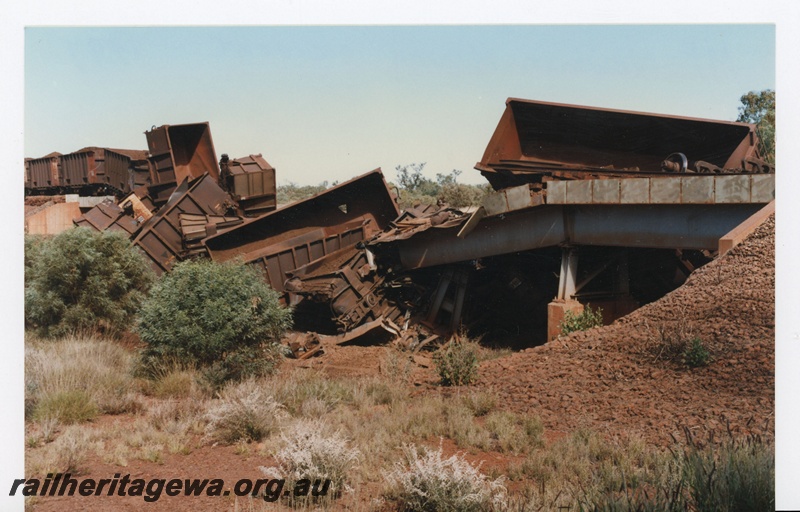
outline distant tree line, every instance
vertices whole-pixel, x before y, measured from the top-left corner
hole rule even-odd
[[[422,174],[427,163],[397,165],[396,169],[397,183],[389,182],[388,186],[397,193],[399,206],[403,209],[412,207],[418,204],[434,204],[440,202],[456,208],[480,205],[483,198],[491,189],[490,184],[478,185],[470,185],[457,182],[462,171],[454,169],[448,174],[437,173],[435,179],[430,179]],[[277,187],[277,202],[281,206],[310,197],[339,183],[324,181],[319,184],[301,186],[291,182]]]
[[[454,169],[448,174],[437,173],[435,180],[425,177],[422,173],[427,163],[418,164],[398,165],[396,168],[397,182],[395,186],[398,191],[400,208],[407,208],[419,204],[433,204],[441,202],[453,207],[459,208],[480,205],[483,198],[491,189],[490,184],[476,185],[461,184],[457,180],[462,171]]]

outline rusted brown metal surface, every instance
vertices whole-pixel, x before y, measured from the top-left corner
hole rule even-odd
[[[132,192],[117,202],[106,200],[90,209],[78,218],[74,220],[74,224],[79,227],[88,227],[98,231],[115,230],[124,232],[131,236],[135,236],[143,224],[150,219],[159,207],[164,205],[174,190],[173,186],[158,185],[138,187]]]
[[[312,300],[329,303],[333,319],[339,331],[344,332],[354,328],[366,319],[375,320],[387,313],[387,307],[377,307],[381,299],[377,292],[384,280],[383,276],[379,276],[374,265],[370,265],[367,251],[346,248],[331,254],[299,269],[291,274],[292,278],[285,283],[285,290],[290,293],[299,294]]]
[[[24,180],[25,194],[27,195],[32,187],[32,181],[30,164],[31,158],[25,158],[24,161],[25,175]]]
[[[27,161],[27,165],[30,175],[30,184],[32,188],[41,187],[41,188],[56,187],[60,185],[59,174],[60,176],[59,165],[59,161],[60,153],[54,152],[40,158],[34,158]]]
[[[490,182],[496,190],[528,183],[540,183],[549,179],[580,179],[592,177],[618,177],[647,176],[669,172],[771,172],[775,169],[762,161],[758,153],[755,126],[748,124],[541,102],[510,98],[506,103],[506,108],[481,160],[475,166]]]
[[[179,183],[187,178],[191,179],[198,178],[207,173],[216,181],[219,176],[219,172],[216,155],[208,122],[178,125],[165,125],[153,128],[145,133],[148,144],[152,166],[152,183]]]
[[[259,154],[230,160],[227,155],[223,154],[220,163],[220,184],[222,188],[230,192],[246,215],[259,215],[276,209],[277,204],[276,197],[276,170]]]
[[[396,203],[379,168],[366,174],[343,183],[313,196],[257,218],[249,220],[225,233],[210,237],[205,240],[205,245],[212,259],[220,262],[238,258],[261,268],[268,283],[277,291],[282,292],[287,273],[343,248],[351,247],[386,228],[399,214]]]
[[[324,304],[339,334],[335,336],[324,336],[326,344],[338,345],[351,343],[382,344],[393,340],[407,348],[418,348],[423,340],[433,341],[435,325],[424,322],[420,314],[424,309],[429,290],[411,277],[378,270],[370,252],[361,247],[353,247],[338,251],[289,273],[290,277],[285,284],[285,291],[292,296],[299,296],[308,301]]]
[[[150,260],[152,268],[160,274],[171,269],[174,264],[184,258],[186,252],[180,220],[181,214],[208,215],[224,215],[233,205],[228,194],[217,185],[215,178],[207,174],[190,182],[187,178],[177,187],[165,205],[149,220],[143,225],[141,230],[134,240],[134,244],[141,248]]]
[[[208,215],[181,213],[179,216],[180,227],[182,235],[184,248],[187,256],[200,255],[205,255],[206,253],[203,243],[204,239],[210,236],[224,232],[240,224],[245,220],[242,217],[234,216]]]
[[[122,192],[130,191],[137,187],[150,184],[150,172],[147,151],[141,150],[104,148],[104,174],[99,181],[109,185]]]
[[[104,164],[104,157],[102,148],[84,148],[73,153],[65,154],[60,157],[62,182],[60,184],[64,186],[80,186],[98,183],[98,176],[105,175]]]
[[[142,224],[138,221],[124,209],[111,201],[106,201],[94,207],[73,221],[75,226],[91,228],[100,232],[108,230],[125,232],[129,237],[136,233]]]

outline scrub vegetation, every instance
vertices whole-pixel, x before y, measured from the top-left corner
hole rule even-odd
[[[336,508],[340,502],[358,502],[359,489],[378,489],[381,510],[554,510],[567,506],[574,510],[766,510],[773,506],[774,454],[771,439],[732,436],[717,443],[699,442],[690,435],[667,450],[651,446],[637,437],[609,438],[585,428],[547,442],[539,417],[505,411],[489,391],[440,387],[415,397],[413,384],[388,376],[355,378],[331,377],[313,371],[280,367],[276,373],[225,384],[217,394],[193,384],[202,379],[202,370],[188,367],[163,374],[156,381],[136,376],[137,352],[106,339],[70,337],[52,340],[29,338],[26,355],[27,475],[71,470],[75,475],[87,471],[92,460],[123,467],[136,460],[162,464],[171,456],[190,454],[203,447],[232,445],[243,458],[263,457],[265,476],[292,478],[325,475],[332,480],[332,492],[315,502],[288,500],[281,506]],[[504,462],[487,466],[480,460],[496,460],[499,454]],[[263,503],[249,502],[255,511],[265,509]],[[387,348],[386,358],[398,357]],[[99,423],[101,415],[113,420]]]

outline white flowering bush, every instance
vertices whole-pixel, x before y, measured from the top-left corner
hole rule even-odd
[[[349,476],[360,458],[360,453],[357,449],[349,447],[348,440],[339,432],[330,432],[326,424],[319,420],[302,420],[296,422],[282,435],[283,447],[273,455],[279,467],[260,468],[264,474],[272,478],[283,478],[290,487],[300,480],[323,481],[330,479],[330,485],[327,495],[335,497],[348,488]]]
[[[207,424],[206,431],[206,436],[225,443],[233,443],[240,440],[249,441],[258,441],[268,436],[276,430],[281,420],[288,416],[283,407],[254,380],[248,380],[241,383],[227,387],[221,392],[219,402],[211,407],[206,415]]]
[[[448,458],[443,457],[441,442],[438,451],[423,447],[421,456],[414,445],[404,445],[405,461],[397,462],[390,471],[384,473],[389,486],[386,496],[398,502],[400,511],[414,511],[461,512],[503,510],[507,507],[507,490],[503,484],[503,477],[493,480],[480,472],[480,465],[474,466],[467,461],[462,454],[456,454]]]

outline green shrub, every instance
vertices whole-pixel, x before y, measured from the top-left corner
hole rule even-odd
[[[151,374],[157,371],[161,361],[168,360],[197,368],[213,388],[218,389],[224,382],[271,373],[279,360],[279,354],[273,342],[291,325],[291,311],[280,305],[277,293],[266,284],[257,269],[237,263],[220,264],[206,260],[179,262],[169,274],[162,276],[141,308],[137,332],[147,345],[142,354],[142,369]]]
[[[601,307],[593,311],[588,304],[581,313],[575,313],[571,311],[566,311],[563,319],[560,325],[560,330],[562,335],[566,335],[573,332],[586,330],[603,325],[602,312]]]
[[[440,377],[442,384],[446,386],[453,386],[466,385],[476,381],[478,374],[478,346],[476,342],[463,341],[456,338],[443,349],[437,352],[434,356],[434,363]]]
[[[34,275],[34,264],[40,258],[42,246],[47,239],[44,235],[32,235],[26,234],[24,238],[24,268],[25,274],[24,279],[26,287],[30,281],[32,281]]]
[[[695,337],[686,348],[683,354],[684,363],[691,368],[694,368],[707,365],[710,361],[710,354],[700,338]]]
[[[130,244],[127,238],[118,233],[97,233],[84,227],[66,231],[52,238],[41,240],[26,237],[26,271],[25,314],[26,326],[38,330],[40,335],[48,337],[60,336],[74,331],[99,331],[115,335],[129,328],[140,305],[153,280],[153,274],[145,260]]]

